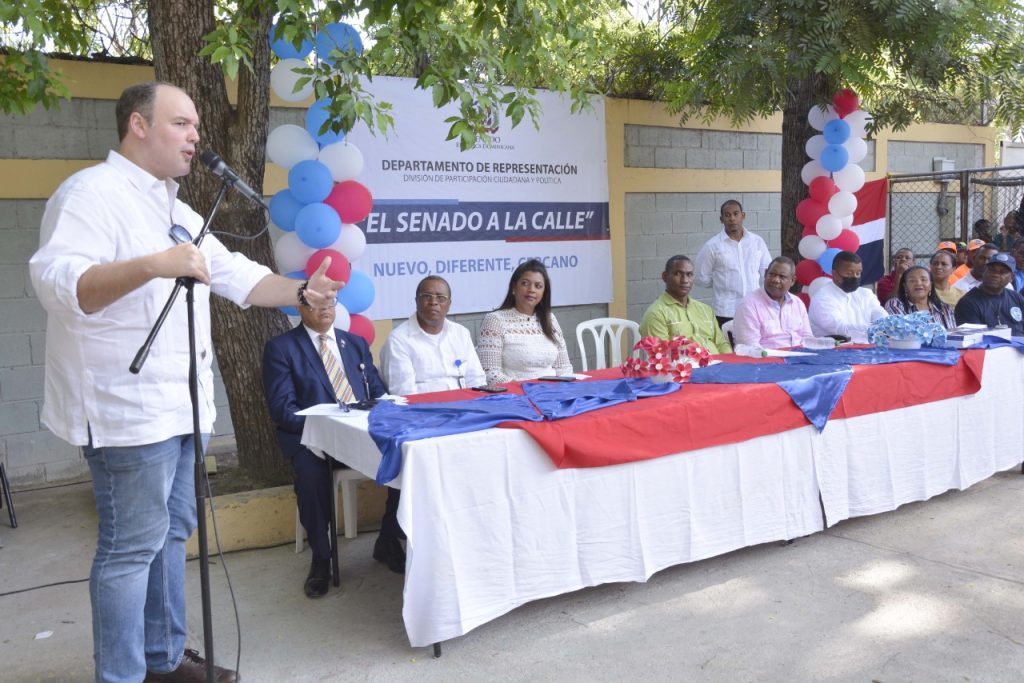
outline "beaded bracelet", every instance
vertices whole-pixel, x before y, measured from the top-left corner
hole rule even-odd
[[[308,280],[302,283],[298,288],[297,293],[297,297],[299,305],[308,308],[310,307],[308,301],[305,296],[305,292],[308,286]]]

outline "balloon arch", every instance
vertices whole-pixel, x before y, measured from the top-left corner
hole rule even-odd
[[[869,113],[859,109],[859,98],[852,90],[844,89],[834,95],[831,105],[826,107],[813,106],[807,115],[810,125],[821,133],[811,137],[804,148],[810,160],[803,167],[801,177],[808,189],[808,197],[799,203],[796,210],[796,219],[805,228],[797,249],[803,258],[796,266],[796,279],[805,289],[800,295],[806,303],[830,278],[833,259],[840,251],[856,251],[860,245],[859,237],[852,228],[854,213],[857,207],[856,193],[865,183],[865,173],[858,164],[867,155],[867,145],[864,140],[871,117]]]
[[[361,336],[372,344],[375,334],[372,322],[361,314],[369,308],[375,297],[374,284],[366,274],[352,267],[366,249],[366,236],[356,224],[368,216],[374,202],[370,191],[355,179],[363,170],[364,160],[360,149],[346,141],[344,133],[320,132],[329,117],[330,100],[317,98],[306,112],[305,127],[291,124],[280,125],[268,134],[266,150],[269,161],[288,170],[288,187],[270,198],[271,221],[284,232],[274,245],[274,255],[279,271],[294,279],[307,279],[328,255],[332,260],[327,276],[347,283],[338,296],[335,326]],[[270,83],[272,91],[283,100],[293,102],[305,100],[314,94],[312,81],[297,88],[298,81],[309,76],[299,71],[310,68],[306,60],[315,50],[314,57],[328,64],[334,64],[333,50],[363,52],[362,40],[354,27],[343,23],[334,23],[321,28],[314,41],[305,41],[299,49],[283,38],[275,40],[276,26],[271,29],[269,36],[271,48],[280,61],[271,70]],[[282,308],[287,315],[298,316],[296,307]]]

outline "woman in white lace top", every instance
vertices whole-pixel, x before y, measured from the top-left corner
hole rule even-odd
[[[477,352],[489,384],[526,380],[548,375],[573,375],[563,334],[551,309],[550,281],[545,267],[539,260],[531,259],[520,265],[512,275],[506,297],[499,309],[485,316],[478,337]]]

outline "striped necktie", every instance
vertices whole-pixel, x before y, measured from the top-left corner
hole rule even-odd
[[[338,400],[347,403],[352,402],[355,397],[344,371],[335,357],[328,344],[329,337],[325,334],[318,335],[319,343],[319,353]]]

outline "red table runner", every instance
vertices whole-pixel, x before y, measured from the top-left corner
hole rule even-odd
[[[527,430],[559,468],[590,467],[619,464],[751,439],[808,425],[806,417],[781,388],[774,384],[683,384],[678,392],[665,396],[622,404],[557,421],[504,423],[498,426]],[[891,410],[976,393],[981,387],[984,350],[964,350],[956,367],[917,362],[853,366],[853,377],[829,419],[833,420]],[[410,403],[454,401],[481,396],[478,392],[460,390],[410,396]],[[610,379],[623,376],[618,368],[589,372],[596,379]],[[758,362],[731,355],[721,357],[729,362]],[[523,393],[517,384],[509,384],[510,392]]]

